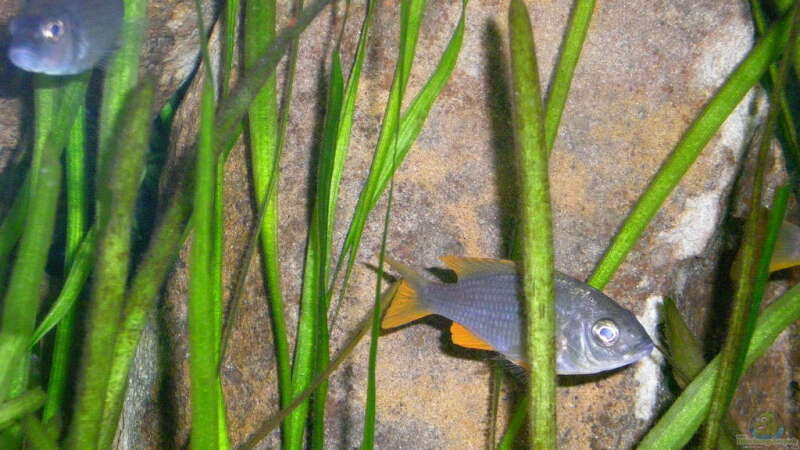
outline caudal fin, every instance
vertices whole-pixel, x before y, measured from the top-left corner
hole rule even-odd
[[[433,313],[422,304],[419,296],[419,292],[429,281],[426,280],[410,267],[387,256],[384,258],[388,264],[402,276],[397,291],[388,308],[384,316],[382,323],[382,328],[386,329],[400,326]]]

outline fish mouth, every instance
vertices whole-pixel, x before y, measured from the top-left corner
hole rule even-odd
[[[652,341],[648,339],[647,341],[643,342],[635,349],[633,353],[637,355],[646,356],[650,354],[654,349],[655,345]]]

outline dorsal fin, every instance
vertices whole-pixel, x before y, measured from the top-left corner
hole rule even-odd
[[[460,346],[473,349],[486,350],[495,350],[491,345],[487,343],[482,339],[471,332],[467,328],[454,321],[450,329],[451,333],[451,338],[454,343]]]
[[[485,258],[481,258],[465,257],[449,255],[440,258],[442,262],[455,272],[459,278],[464,278],[472,276],[488,275],[502,273],[518,274],[516,265],[513,261]]]

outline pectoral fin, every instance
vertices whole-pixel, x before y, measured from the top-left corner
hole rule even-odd
[[[494,350],[494,348],[479,337],[474,334],[457,322],[454,321],[450,329],[453,343],[463,347],[482,350]]]

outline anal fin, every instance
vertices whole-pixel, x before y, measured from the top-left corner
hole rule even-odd
[[[482,339],[457,322],[454,321],[450,329],[453,343],[463,347],[482,350],[494,350],[494,348]]]

